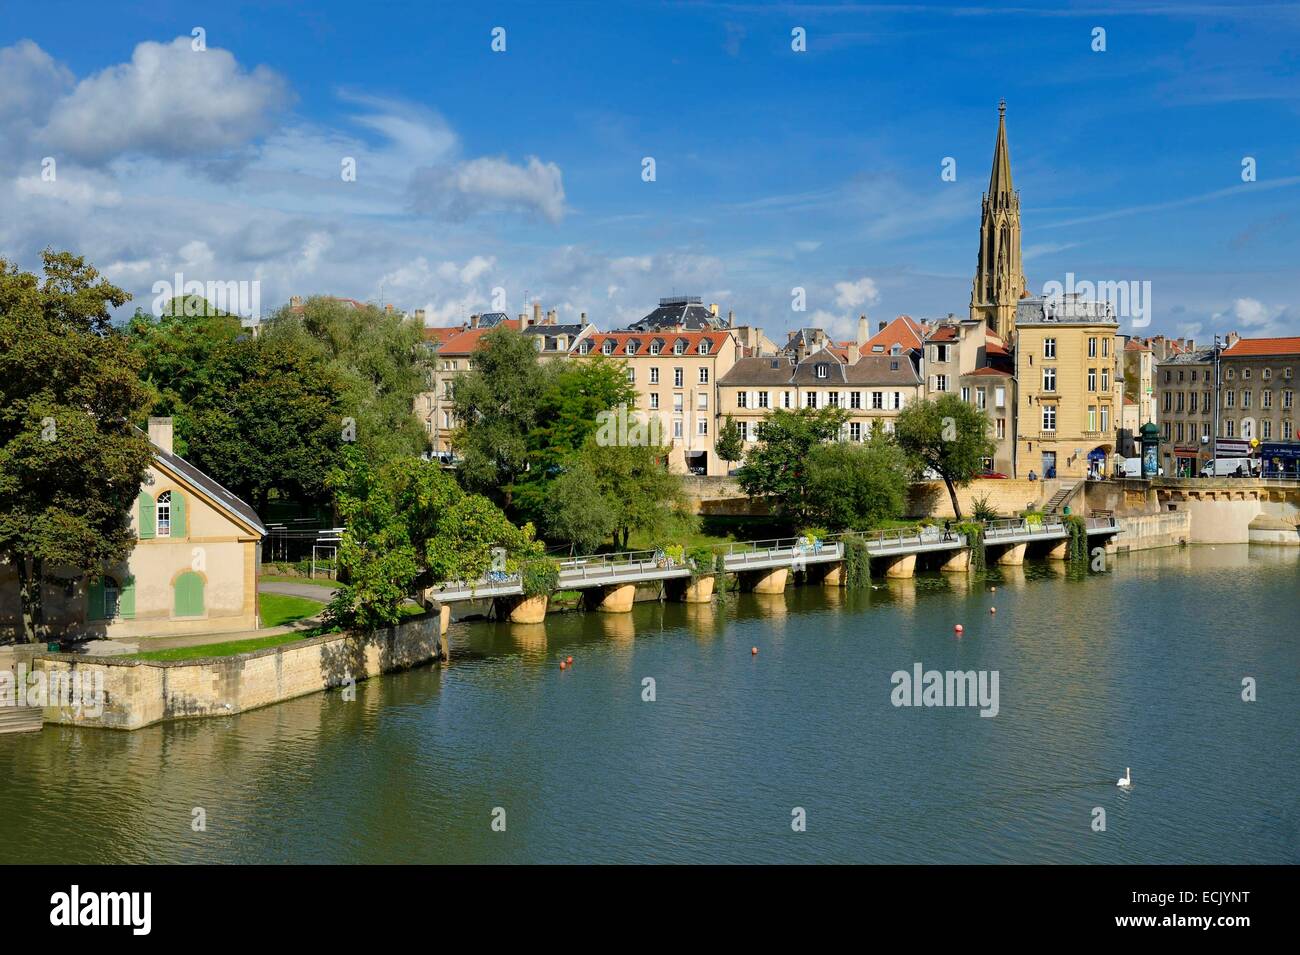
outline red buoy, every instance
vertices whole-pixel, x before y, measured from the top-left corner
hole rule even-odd
[[[957,624],[954,628],[954,632],[958,634],[962,634],[964,632],[964,628],[961,624]]]
[[[759,651],[757,647],[752,647],[751,650],[751,655],[757,655]]]
[[[567,657],[567,661],[566,661],[568,665],[572,665],[573,663],[573,659],[574,659],[571,655]]]

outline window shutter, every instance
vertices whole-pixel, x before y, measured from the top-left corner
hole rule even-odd
[[[176,490],[172,490],[170,536],[177,538],[182,538],[186,536],[186,517],[185,496]]]
[[[94,577],[90,582],[87,593],[87,619],[92,620],[101,620],[105,618],[103,577]]]
[[[139,509],[139,526],[138,539],[151,539],[155,537],[155,501],[147,492],[142,491],[138,497]]]
[[[135,615],[135,577],[127,577],[121,587],[119,599],[119,616],[128,619],[133,619]]]

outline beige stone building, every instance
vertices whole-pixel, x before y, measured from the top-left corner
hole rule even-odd
[[[149,421],[149,437],[155,448],[155,457],[133,508],[131,524],[139,540],[126,560],[88,579],[69,569],[50,571],[51,576],[67,578],[69,584],[45,584],[43,604],[47,624],[55,634],[122,638],[247,630],[258,628],[257,573],[265,527],[251,507],[172,451],[172,419],[155,417]],[[12,568],[0,563],[0,626],[19,627],[17,580]]]
[[[742,348],[729,329],[723,328],[707,331],[686,330],[594,332],[578,343],[574,356],[599,355],[624,362],[629,380],[638,392],[636,411],[642,421],[659,418],[662,443],[669,448],[669,467],[675,472],[715,476],[727,474],[726,464],[717,457],[714,444],[717,431],[717,384],[742,355]]]
[[[1091,474],[1103,476],[1112,473],[1122,395],[1117,344],[1118,323],[1108,303],[1088,301],[1069,294],[1060,299],[1025,298],[1018,304],[1016,321],[1015,370],[1017,384],[1017,438],[1014,477],[1025,478],[1032,471],[1039,478],[1084,478]]]

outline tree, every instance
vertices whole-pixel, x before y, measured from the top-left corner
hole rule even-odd
[[[731,415],[727,415],[715,442],[715,450],[719,458],[730,464],[742,459],[744,455],[743,441],[738,423],[734,421]]]
[[[207,388],[192,399],[182,433],[188,443],[190,460],[231,490],[251,500],[262,513],[272,493],[299,500],[318,501],[325,497],[325,477],[341,444],[353,436],[346,425],[345,387],[336,369],[311,344],[291,335],[240,339],[220,348],[210,363]]]
[[[574,455],[567,468],[551,482],[544,506],[544,529],[548,539],[569,544],[571,554],[577,552],[590,553],[615,534],[617,517],[615,510],[603,496],[592,492],[598,482],[590,461],[586,456]]]
[[[81,256],[47,250],[43,255],[44,280],[0,259],[0,553],[18,577],[21,638],[28,643],[39,639],[44,629],[42,586],[57,568],[72,568],[79,576],[125,560],[136,543],[129,517],[153,454],[146,437],[129,423],[144,414],[150,394],[139,379],[140,364],[123,335],[110,325],[110,308],[123,306],[131,296],[104,280]]]
[[[578,454],[572,466],[589,474],[591,483],[589,494],[591,498],[599,498],[612,516],[614,546],[626,549],[633,531],[653,536],[693,531],[697,523],[690,511],[681,476],[672,474],[666,466],[667,449],[650,445],[601,444],[591,439]]]
[[[738,472],[741,487],[750,497],[761,496],[769,498],[777,513],[799,524],[805,523],[808,515],[806,463],[811,450],[824,442],[836,440],[849,414],[836,406],[818,409],[806,408],[794,410],[776,409],[758,424],[756,431],[757,445],[750,450]]]
[[[416,455],[428,448],[428,440],[415,414],[415,398],[425,389],[421,328],[403,315],[370,305],[359,306],[328,297],[309,297],[299,311],[287,306],[273,315],[261,339],[307,339],[331,367],[340,389],[345,415],[355,421],[355,443],[371,462],[378,464],[400,455]],[[305,341],[297,347],[307,352]]]
[[[962,515],[955,488],[968,485],[975,475],[983,469],[984,459],[992,457],[996,451],[996,443],[990,436],[990,420],[985,412],[963,401],[954,394],[944,394],[935,399],[924,399],[914,402],[900,413],[895,426],[895,435],[900,447],[916,464],[919,469],[929,469],[943,480],[949,493],[955,517],[960,519]]]
[[[402,602],[445,580],[481,578],[493,565],[493,549],[504,548],[508,558],[507,569],[514,569],[543,555],[531,525],[516,527],[485,497],[465,493],[437,464],[410,457],[398,457],[376,468],[357,447],[346,447],[327,478],[346,529],[339,546],[338,562],[347,579],[330,605],[329,616],[340,625],[368,631],[398,622]]]
[[[502,325],[484,334],[471,360],[471,369],[454,383],[453,397],[459,422],[450,442],[460,461],[458,472],[466,490],[485,494],[509,509],[514,486],[530,465],[530,435],[539,424],[541,404],[552,370],[538,362],[536,348],[527,335]]]
[[[832,443],[812,447],[807,460],[807,503],[809,520],[835,530],[848,529],[865,530],[901,516],[906,506],[909,468],[906,457],[890,436],[874,430],[866,443]]]

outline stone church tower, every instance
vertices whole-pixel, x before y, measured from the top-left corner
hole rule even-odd
[[[970,305],[970,318],[982,320],[1009,344],[1013,334],[1017,303],[1026,290],[1026,281],[1022,271],[1019,196],[1013,189],[1005,123],[1006,103],[999,103],[999,123],[989,187],[983,198],[979,256]]]

